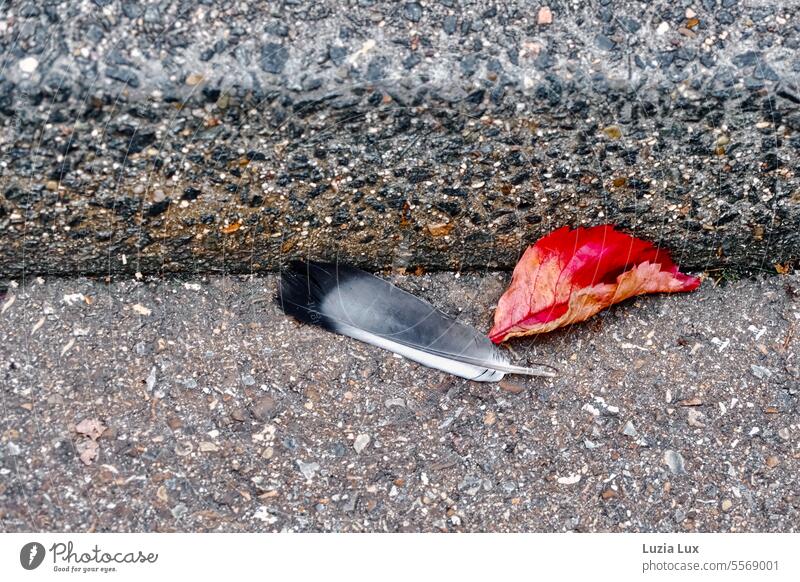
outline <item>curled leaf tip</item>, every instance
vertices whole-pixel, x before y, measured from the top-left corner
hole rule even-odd
[[[585,320],[609,306],[640,294],[681,292],[695,290],[700,284],[701,279],[680,273],[667,250],[656,248],[653,244],[616,230],[612,224],[586,228],[580,227],[573,230],[563,227],[542,238],[527,249],[515,268],[510,285],[499,301],[489,338],[496,344],[511,338],[542,333]]]

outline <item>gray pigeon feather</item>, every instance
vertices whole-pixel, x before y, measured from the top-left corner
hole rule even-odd
[[[556,373],[548,366],[530,368],[511,365],[508,358],[488,338],[475,329],[448,316],[429,303],[367,272],[341,264],[294,261],[282,272],[276,302],[285,313],[298,319],[391,351],[424,365],[464,378],[477,381],[499,381],[508,373],[553,377]]]

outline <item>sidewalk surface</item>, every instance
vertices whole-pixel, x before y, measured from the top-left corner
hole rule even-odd
[[[566,531],[796,531],[800,520],[800,417],[798,410],[800,327],[800,277],[793,275],[715,285],[709,279],[692,295],[638,297],[574,328],[510,344],[514,362],[546,362],[561,368],[556,380],[513,377],[498,385],[465,382],[346,338],[292,322],[267,300],[275,289],[275,276],[120,281],[109,284],[87,279],[29,279],[9,289],[0,304],[0,528],[5,531]],[[395,277],[395,282],[483,329],[489,329],[492,305],[508,281],[505,273]],[[100,420],[108,429],[98,437],[85,420]]]

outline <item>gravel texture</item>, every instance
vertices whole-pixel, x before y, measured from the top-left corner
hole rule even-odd
[[[104,282],[90,279],[29,279],[12,283],[0,303],[0,528],[12,531],[796,531],[800,521],[800,370],[800,276],[791,275],[716,285],[709,279],[692,295],[639,297],[575,327],[510,345],[514,362],[549,362],[562,370],[556,380],[512,377],[498,385],[472,383],[429,370],[370,346],[289,320],[270,303],[275,276],[220,277]],[[502,293],[508,274],[393,276],[395,282],[485,330],[490,325],[492,301]]]
[[[547,18],[536,3],[467,1],[401,2],[324,0],[319,2],[49,1],[4,2],[0,20],[0,253],[0,273],[82,274],[273,270],[288,255],[333,256],[369,267],[510,268],[526,245],[557,226],[611,222],[678,250],[688,268],[763,271],[800,258],[800,3],[751,0],[550,2]]]

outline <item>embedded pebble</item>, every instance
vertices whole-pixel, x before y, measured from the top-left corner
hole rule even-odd
[[[412,22],[417,22],[421,19],[422,15],[422,7],[419,3],[415,2],[410,2],[405,4],[403,14],[406,19]]]
[[[365,448],[367,447],[370,442],[371,438],[368,434],[359,434],[355,439],[354,444],[353,442],[353,447],[358,454],[362,453]]]
[[[146,388],[148,392],[152,392],[156,384],[157,376],[156,378],[157,371],[155,366],[153,366],[150,371],[146,380]]]
[[[594,416],[598,416],[600,413],[599,409],[595,407],[590,404],[587,403],[582,406],[582,410],[588,412]]]
[[[192,73],[186,77],[185,82],[188,86],[193,86],[197,85],[203,81],[204,77],[202,74],[196,73]]]
[[[132,308],[137,314],[144,316],[149,316],[152,312],[150,309],[140,304],[136,304],[132,306]]]
[[[462,479],[458,486],[459,491],[461,491],[469,495],[474,496],[480,491],[481,485],[482,483],[480,478],[474,475],[468,475]]]
[[[179,519],[188,513],[188,507],[184,504],[180,503],[182,504],[178,504],[171,509],[171,513],[175,519]]]
[[[33,57],[28,57],[21,59],[18,63],[20,70],[26,73],[33,73],[38,67],[39,63],[37,59]]]
[[[663,460],[670,470],[673,475],[682,475],[686,473],[684,459],[680,452],[670,450],[666,450],[663,456]]]
[[[540,25],[548,25],[552,23],[553,17],[551,9],[547,6],[544,6],[539,9],[537,17],[537,23]]]
[[[319,464],[315,462],[308,462],[308,463],[298,460],[296,462],[300,471],[304,477],[308,480],[312,480],[320,468]]]
[[[557,478],[557,483],[564,485],[572,485],[578,483],[581,479],[581,474],[570,474],[572,475]]]
[[[687,423],[691,426],[699,428],[706,427],[702,420],[705,416],[703,413],[695,408],[689,408],[687,412]]]
[[[258,399],[251,410],[253,416],[259,420],[264,421],[270,420],[274,415],[276,408],[276,403],[274,398],[268,394]]]
[[[266,43],[261,50],[261,56],[259,63],[262,69],[266,72],[274,74],[280,74],[284,69],[289,57],[289,53],[286,47],[276,43]]]

